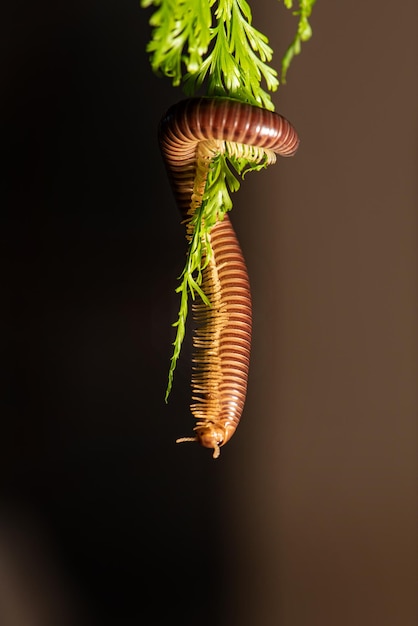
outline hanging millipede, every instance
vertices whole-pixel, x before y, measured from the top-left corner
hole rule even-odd
[[[202,446],[213,449],[213,458],[219,457],[220,449],[234,434],[242,414],[246,395],[250,355],[252,316],[250,285],[243,255],[228,215],[224,215],[212,228],[209,234],[211,253],[203,269],[201,289],[210,301],[210,307],[205,302],[195,300],[193,304],[193,317],[195,325],[193,340],[192,400],[191,411],[196,420],[195,436],[180,438],[177,442],[198,441]],[[290,122],[277,113],[232,99],[203,97],[187,99],[170,108],[160,123],[159,134],[160,146],[176,201],[183,218],[186,222],[189,240],[191,235],[191,219],[201,204],[211,161],[219,154],[226,153],[255,162],[274,163],[276,155],[293,156],[299,145],[298,135]]]

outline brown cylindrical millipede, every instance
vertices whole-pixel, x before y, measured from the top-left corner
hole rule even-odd
[[[176,442],[197,441],[203,446],[214,450],[213,457],[219,457],[220,449],[234,434],[243,410],[246,394],[250,352],[252,318],[249,279],[244,259],[229,217],[225,215],[210,231],[211,257],[203,272],[202,289],[209,299],[211,307],[202,302],[193,304],[193,316],[196,326],[193,339],[194,352],[193,360],[191,412],[197,420],[194,437],[182,438]],[[274,161],[275,155],[292,156],[300,143],[295,129],[284,117],[271,111],[228,98],[189,98],[171,107],[160,123],[159,134],[160,146],[176,201],[184,219],[190,217],[201,203],[211,159],[218,153],[227,151],[254,161],[266,158],[269,163]]]

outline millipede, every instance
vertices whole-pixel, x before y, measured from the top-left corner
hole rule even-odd
[[[213,459],[219,456],[221,447],[227,443],[235,432],[242,414],[246,397],[251,345],[252,309],[249,279],[244,257],[229,217],[225,214],[212,228],[209,235],[212,252],[203,270],[201,288],[210,301],[210,307],[203,301],[194,301],[192,308],[193,319],[192,396],[191,412],[196,420],[193,437],[181,437],[176,442],[196,441],[206,448],[213,449]],[[161,121],[159,128],[159,143],[174,196],[183,219],[187,223],[201,204],[211,161],[216,155],[228,153],[255,162],[274,163],[276,155],[294,156],[299,144],[297,132],[289,121],[278,113],[226,97],[195,97],[183,100],[171,107]]]

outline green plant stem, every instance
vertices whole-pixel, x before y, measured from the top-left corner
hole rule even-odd
[[[192,96],[203,90],[208,96],[227,96],[272,110],[274,106],[269,92],[275,92],[279,85],[278,72],[270,66],[273,53],[266,36],[253,27],[251,8],[247,0],[140,0],[143,8],[154,6],[154,11],[150,17],[151,37],[147,47],[153,71],[169,78],[174,86],[181,86],[187,95]],[[238,158],[227,149],[225,154],[219,154],[211,162],[201,203],[190,218],[188,226],[188,237],[189,243],[185,267],[179,279],[180,283],[176,290],[180,295],[179,317],[173,325],[176,329],[173,353],[171,358],[166,396],[166,402],[172,388],[174,372],[184,339],[190,298],[200,298],[210,307],[210,303],[202,289],[202,273],[212,254],[210,243],[210,230],[232,207],[230,193],[237,190],[240,184],[237,177],[248,171],[265,167],[266,163],[261,155],[248,152]],[[298,9],[292,12],[298,19],[297,33],[282,59],[281,80],[285,82],[288,69],[294,56],[300,53],[302,43],[311,37],[312,31],[308,20],[316,0],[299,0]],[[283,0],[285,8],[292,10],[293,0]]]

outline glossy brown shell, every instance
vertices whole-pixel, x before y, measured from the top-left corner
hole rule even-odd
[[[216,223],[210,233],[212,258],[203,275],[202,289],[211,302],[210,308],[201,301],[193,304],[193,316],[195,321],[192,384],[192,412],[197,421],[194,437],[181,438],[177,441],[199,441],[203,446],[214,449],[214,459],[219,455],[219,448],[231,438],[240,420],[245,402],[250,356],[252,316],[250,286],[244,258],[229,217],[225,215],[224,219]],[[227,98],[191,98],[171,107],[161,122],[159,132],[160,146],[176,201],[183,218],[190,216],[193,207],[201,202],[204,184],[196,189],[196,180],[198,165],[198,153],[202,146],[209,156],[222,149],[222,142],[231,142],[240,146],[249,146],[284,156],[292,156],[298,148],[299,140],[296,131],[288,121],[277,113]]]
[[[189,210],[196,169],[196,154],[197,146],[201,141],[214,140],[227,141],[271,150],[282,156],[293,156],[297,150],[299,143],[297,132],[288,120],[277,113],[258,107],[228,98],[191,98],[179,102],[168,110],[159,126],[159,141],[171,184],[179,208],[183,216]]]

